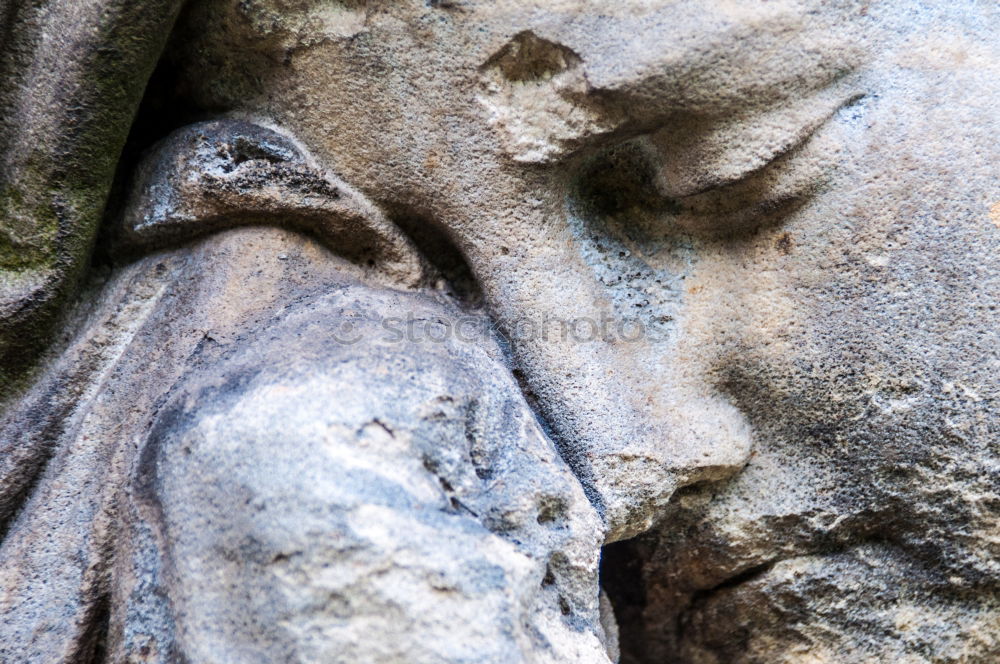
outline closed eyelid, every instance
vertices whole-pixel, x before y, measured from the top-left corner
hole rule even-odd
[[[728,118],[695,118],[688,121],[666,126],[652,135],[652,141],[661,157],[662,165],[657,178],[657,188],[662,194],[674,198],[692,196],[734,183],[752,174],[800,146],[838,110],[861,96],[855,89],[847,86],[835,86],[810,97],[783,103],[771,108],[751,111]]]
[[[741,123],[742,135],[736,130],[709,159],[691,160],[687,181],[666,182],[679,166],[670,162],[677,155],[663,136],[640,136],[607,151],[581,174],[580,200],[590,206],[584,215],[597,214],[623,224],[626,234],[635,231],[656,236],[680,231],[704,237],[727,238],[742,236],[753,230],[779,222],[828,184],[843,153],[843,134],[831,120],[842,115],[841,111],[867,97],[854,86],[841,86],[800,101],[800,110],[783,105],[730,118],[720,117],[715,121]],[[771,115],[762,136],[773,130],[775,136],[754,143],[757,114]],[[680,136],[698,147],[697,141],[706,135],[691,131],[689,136]]]

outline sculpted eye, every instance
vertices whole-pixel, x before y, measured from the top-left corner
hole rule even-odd
[[[787,101],[769,108],[747,110],[722,117],[700,116],[676,118],[651,135],[651,141],[662,156],[662,166],[657,185],[666,196],[682,198],[732,184],[753,174],[803,145],[845,102],[857,98],[852,92],[839,88],[831,88],[805,98]]]
[[[584,234],[594,240],[596,252],[624,257],[629,253],[647,258],[661,251],[664,246],[674,244],[679,229],[675,220],[682,211],[677,202],[658,191],[656,181],[661,165],[657,154],[647,137],[640,137],[606,148],[582,166],[576,180],[571,201],[573,218],[583,222]]]
[[[721,117],[676,114],[659,129],[605,151],[591,163],[580,180],[579,197],[590,214],[619,218],[616,225],[657,227],[660,233],[681,231],[714,236],[743,234],[778,220],[782,215],[826,183],[839,154],[838,138],[823,129],[840,110],[864,98],[846,87],[834,87],[808,97],[763,109],[755,108]]]
[[[647,210],[665,206],[668,211],[678,212],[677,206],[671,206],[658,190],[656,184],[660,166],[648,139],[639,138],[609,148],[586,165],[577,183],[576,200],[585,216],[613,216],[625,213],[633,213],[640,209]]]

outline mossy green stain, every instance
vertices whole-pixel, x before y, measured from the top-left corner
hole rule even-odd
[[[119,157],[147,82],[181,4],[179,0],[136,3],[125,0],[107,0],[97,24],[71,26],[77,33],[66,35],[67,58],[80,58],[79,74],[59,91],[60,98],[49,100],[57,109],[38,107],[42,123],[33,154],[18,164],[8,164],[7,180],[0,183],[0,281],[15,300],[0,302],[6,312],[0,321],[0,402],[14,390],[32,366],[31,359],[44,349],[54,321],[85,272]],[[6,57],[5,83],[16,83],[19,72]],[[32,128],[7,126],[6,131],[26,132]]]

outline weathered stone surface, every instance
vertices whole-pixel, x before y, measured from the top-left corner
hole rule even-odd
[[[71,400],[50,463],[5,537],[3,555],[4,614],[18,617],[5,630],[0,652],[29,661],[77,661],[97,636],[99,612],[110,614],[102,655],[114,661],[606,661],[597,597],[597,564],[602,535],[596,512],[535,418],[503,364],[486,319],[465,316],[441,298],[364,286],[365,271],[286,231],[249,229],[213,238],[191,249],[152,255],[110,278],[58,370],[38,388],[49,409]],[[435,341],[439,332],[464,320],[465,340]],[[5,433],[35,434],[31,417],[9,422]],[[406,335],[408,316],[427,327],[416,327],[420,337]]]
[[[292,140],[266,128],[246,122],[229,120],[199,123],[185,127],[164,139],[144,161],[133,180],[132,190],[121,216],[118,241],[133,251],[177,243],[234,225],[278,223],[317,236],[323,243],[354,262],[377,269],[377,274],[404,285],[419,286],[424,276],[419,253],[397,226],[390,223],[381,211],[334,176],[316,165]]]
[[[75,66],[101,54],[105,30],[62,40],[40,26],[67,26],[81,8],[0,3],[1,15],[34,27],[4,48],[2,108],[21,106],[3,125],[4,176],[21,207],[0,220],[8,238],[36,238],[12,268],[10,310],[61,312],[59,335],[38,334],[5,373],[32,379],[7,392],[0,432],[0,660],[34,662],[416,662],[987,663],[1000,659],[1000,320],[1000,113],[1000,12],[994,2],[901,0],[645,0],[641,2],[421,0],[211,0],[189,4],[177,23],[110,188],[125,126],[117,114],[99,148],[52,150],[48,136],[72,141],[77,99],[103,99]],[[97,159],[86,208],[46,245],[43,209],[93,154]],[[35,139],[63,168],[25,184],[23,152]],[[63,254],[44,291],[21,288],[23,262]],[[156,46],[151,40],[122,57],[136,64],[129,91],[143,87]],[[119,4],[93,0],[81,25],[119,26]],[[0,341],[21,349],[22,323],[13,313],[0,321]],[[73,57],[48,75],[41,52],[50,44]],[[84,260],[105,202],[108,210],[94,263]],[[58,299],[84,271],[88,277],[70,305]],[[127,116],[138,92],[107,100]],[[152,29],[166,39],[166,4]]]
[[[44,349],[52,324],[86,268],[121,149],[150,74],[181,4],[179,0],[155,0],[139,6],[127,1],[83,0],[76,2],[12,2],[0,5],[0,220],[0,398],[23,386],[36,355]]]
[[[401,342],[404,311],[443,329],[457,313],[433,299],[347,284],[289,303],[258,331],[244,329],[233,350],[201,370],[189,370],[163,405],[138,464],[134,501],[136,554],[130,568],[139,571],[130,588],[121,588],[121,654],[124,658],[148,647],[188,661],[324,661],[334,652],[345,661],[604,661],[595,590],[600,531],[596,514],[498,360],[475,343]],[[162,633],[162,615],[172,616],[169,634]],[[156,550],[154,569],[143,569]],[[168,608],[152,607],[157,596]]]

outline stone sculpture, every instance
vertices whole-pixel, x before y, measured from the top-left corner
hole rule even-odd
[[[1000,8],[982,0],[640,0],[609,4],[586,0],[265,0],[0,2],[0,125],[3,411],[0,427],[0,660],[7,662],[796,662],[994,662],[1000,654],[1000,420],[998,408],[1000,257]]]

